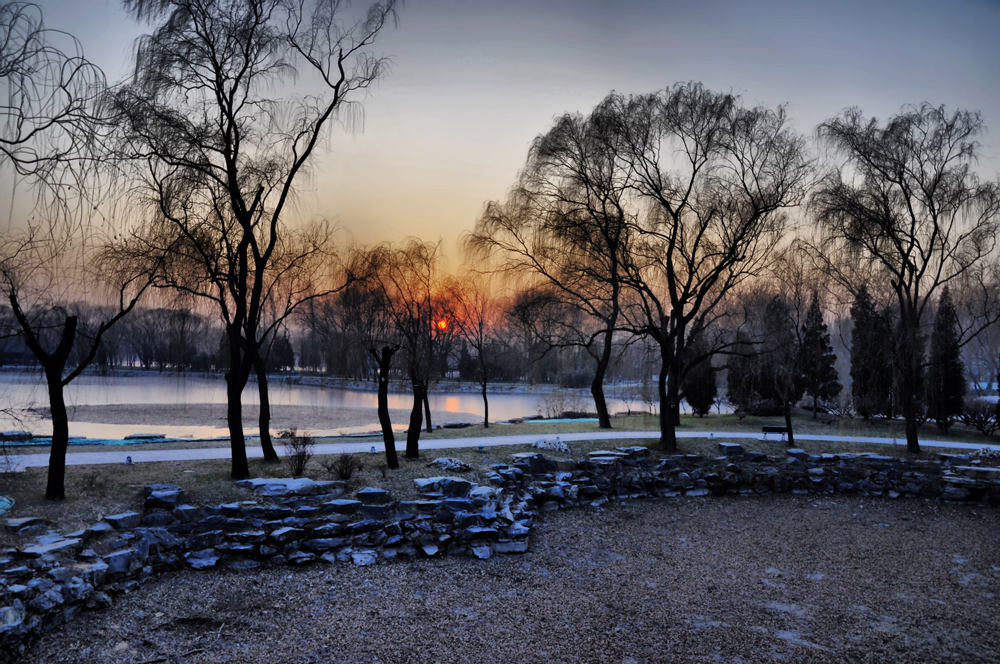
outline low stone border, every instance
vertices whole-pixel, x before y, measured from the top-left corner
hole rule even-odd
[[[789,492],[799,494],[857,494],[890,498],[917,497],[1000,506],[1000,469],[978,465],[965,455],[940,455],[936,461],[912,460],[869,454],[811,454],[791,448],[784,459],[773,459],[731,443],[720,443],[721,456],[711,459],[687,454],[652,460],[646,447],[627,447],[592,453],[584,460],[552,460],[535,451],[513,455],[512,463],[491,465],[490,487],[457,477],[417,478],[418,499],[395,501],[382,489],[368,487],[345,499],[345,483],[263,479],[242,482],[260,498],[209,507],[186,505],[181,487],[160,484],[145,487],[144,511],[109,516],[89,528],[66,534],[51,533],[43,519],[6,519],[7,529],[22,534],[42,533],[30,546],[0,552],[0,659],[16,657],[31,639],[76,617],[82,610],[109,607],[113,594],[128,591],[156,574],[177,568],[205,569],[219,567],[242,570],[268,566],[347,562],[363,566],[383,561],[457,555],[486,559],[497,553],[522,553],[528,549],[528,538],[538,512],[581,506],[599,507],[612,500],[677,496],[746,495]]]

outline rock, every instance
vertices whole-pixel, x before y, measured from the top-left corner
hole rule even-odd
[[[368,566],[373,565],[376,563],[378,555],[376,551],[372,550],[357,550],[351,553],[351,557],[354,564],[360,566]]]
[[[614,451],[625,453],[630,458],[638,458],[650,456],[650,448],[643,446],[623,446],[621,447],[616,447]]]
[[[421,545],[420,549],[426,556],[431,557],[435,555],[439,552],[439,548],[437,544],[431,543],[428,543]]]
[[[260,561],[244,558],[239,558],[237,559],[232,559],[224,561],[224,566],[228,569],[236,571],[245,571],[259,568],[261,565]]]
[[[473,555],[477,558],[481,560],[489,559],[492,555],[492,549],[489,545],[485,544],[474,546],[471,550]]]
[[[144,515],[141,522],[143,526],[152,527],[165,527],[174,523],[175,519],[171,512],[159,510],[157,511],[150,512]]]
[[[322,504],[332,511],[341,514],[354,514],[362,504],[360,500],[342,499],[333,499]]]
[[[167,484],[158,484],[144,487],[145,495],[145,500],[144,505],[146,510],[160,509],[169,510],[173,509],[183,502],[184,492],[179,486]]]
[[[109,524],[117,530],[121,531],[132,529],[140,525],[142,517],[138,512],[127,512],[104,517],[103,521]]]
[[[63,587],[63,592],[67,599],[72,602],[81,602],[87,599],[94,590],[94,586],[77,577],[75,577]]]
[[[480,539],[489,540],[494,540],[499,537],[499,533],[496,528],[476,526],[472,526],[465,529],[462,533],[462,538],[469,540],[476,540]]]
[[[506,539],[495,542],[494,548],[495,552],[508,554],[511,553],[525,553],[528,549],[528,542],[526,539],[516,540],[504,540]]]
[[[365,487],[356,493],[357,498],[362,504],[369,505],[383,505],[392,501],[388,492],[383,489],[374,487]]]
[[[562,452],[567,453],[572,452],[567,444],[557,437],[553,440],[547,439],[542,439],[535,441],[532,445],[533,448]]]
[[[46,613],[58,607],[62,606],[65,602],[62,594],[59,590],[52,588],[36,596],[28,602],[28,608],[37,613]]]
[[[971,492],[965,487],[954,484],[947,484],[942,491],[941,497],[945,500],[962,501],[968,498]]]
[[[305,531],[299,528],[285,526],[277,529],[270,533],[270,538],[274,541],[282,544],[301,539]]]
[[[317,559],[316,555],[301,551],[296,551],[288,556],[288,563],[295,565],[304,565],[313,562]]]
[[[798,448],[790,448],[786,450],[786,455],[790,457],[804,461],[808,459],[809,455],[805,450]]]
[[[718,445],[721,454],[726,457],[742,456],[745,452],[745,450],[742,445],[736,443],[724,442],[719,442]]]
[[[193,569],[206,569],[216,566],[220,558],[215,549],[210,548],[186,554],[185,559],[188,565]]]
[[[39,526],[47,526],[50,522],[43,518],[39,517],[22,517],[20,518],[11,518],[5,519],[5,529],[9,532],[22,535],[21,530]]]
[[[112,604],[112,600],[105,592],[97,591],[90,595],[85,604],[86,608],[90,610],[103,609],[109,608]]]
[[[57,538],[44,543],[39,543],[25,548],[22,552],[26,555],[35,558],[49,554],[65,552],[71,552],[80,545],[81,540],[76,538]]]
[[[459,459],[447,457],[435,458],[430,464],[449,472],[467,472],[473,469],[471,465]]]
[[[338,487],[342,490],[344,486],[342,482],[332,481],[315,481],[308,478],[254,478],[235,482],[237,486],[250,489],[258,495],[272,497],[294,495],[300,495],[305,496],[318,494],[333,490]]]
[[[25,612],[23,604],[19,600],[15,600],[12,605],[0,607],[0,634],[16,631],[22,627],[25,616]]]
[[[124,576],[128,573],[131,560],[135,552],[133,549],[123,549],[108,554],[104,556],[103,560],[107,567],[107,575],[113,578],[119,578]]]

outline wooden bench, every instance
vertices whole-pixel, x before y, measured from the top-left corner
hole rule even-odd
[[[780,426],[764,425],[762,428],[763,439],[767,441],[767,434],[774,433],[781,434],[781,440],[784,441],[788,432],[788,427],[784,426]]]

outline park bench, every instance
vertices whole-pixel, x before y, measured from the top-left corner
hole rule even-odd
[[[783,426],[764,425],[762,428],[763,439],[767,441],[767,434],[772,433],[776,433],[781,435],[781,440],[784,441],[788,432],[788,427]]]

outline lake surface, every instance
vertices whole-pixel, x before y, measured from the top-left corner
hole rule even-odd
[[[225,385],[222,377],[179,375],[139,375],[118,376],[82,375],[65,388],[67,406],[100,406],[126,404],[159,404],[179,406],[202,404],[226,404]],[[310,430],[317,435],[366,432],[378,428],[375,391],[298,384],[272,379],[269,391],[272,408],[295,406],[323,409],[350,409],[370,412],[370,419],[361,425],[326,431]],[[0,372],[0,406],[20,415],[21,421],[0,413],[0,430],[25,429],[37,435],[50,435],[52,425],[46,420],[25,412],[28,408],[48,406],[47,392],[42,376],[33,373]],[[73,421],[71,416],[71,436],[113,439],[136,433],[163,433],[169,437],[188,438],[207,438],[227,436],[229,431],[220,423],[191,426],[153,426],[128,422],[102,423]],[[553,398],[551,390],[535,391],[526,386],[517,392],[503,391],[489,394],[490,421],[494,421],[538,415]],[[451,421],[475,421],[482,416],[482,398],[478,392],[450,392],[432,391],[429,398],[436,425]],[[568,407],[594,410],[589,396],[577,391],[566,391],[565,403]],[[409,409],[413,398],[407,393],[389,393],[389,409]],[[250,383],[244,393],[244,404],[259,404],[256,383]],[[626,410],[627,404],[621,400],[609,400],[611,411]],[[248,435],[257,431],[247,427]],[[638,406],[633,400],[632,410]]]

